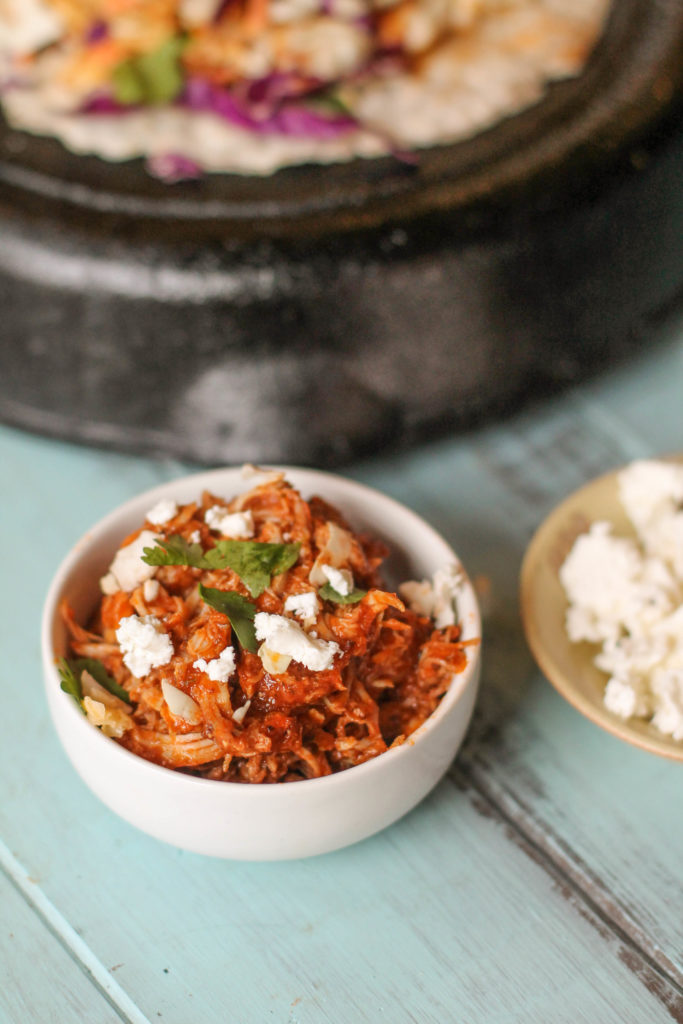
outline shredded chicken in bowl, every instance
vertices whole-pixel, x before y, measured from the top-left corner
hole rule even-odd
[[[218,780],[259,783],[296,781],[346,770],[404,742],[430,716],[456,676],[468,663],[467,647],[478,640],[462,641],[457,609],[461,572],[457,565],[445,566],[429,581],[405,583],[397,594],[384,587],[379,568],[388,551],[383,543],[353,529],[322,497],[305,498],[279,473],[261,473],[252,489],[230,500],[207,493],[187,505],[165,500],[152,508],[138,530],[124,540],[101,583],[102,598],[90,624],[79,624],[67,603],[61,609],[71,637],[71,652],[61,665],[62,687],[70,693],[91,722],[135,754],[161,765]]]

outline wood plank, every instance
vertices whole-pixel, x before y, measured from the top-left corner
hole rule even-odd
[[[72,958],[6,876],[0,870],[0,1019],[6,1024],[25,1024],[32,1021],[47,1024],[81,1020],[101,1024],[121,1024],[123,1018],[92,982],[79,963]]]

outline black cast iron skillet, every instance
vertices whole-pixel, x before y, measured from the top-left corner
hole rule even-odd
[[[683,288],[682,90],[683,78],[683,7],[678,0],[616,0],[605,33],[581,77],[552,85],[542,103],[463,143],[423,151],[414,167],[390,158],[283,170],[268,178],[222,175],[168,187],[146,176],[140,160],[117,165],[70,154],[54,140],[29,137],[0,126],[0,419],[52,435],[138,451],[168,453],[205,462],[252,460],[336,463],[363,451],[401,443],[444,425],[464,426],[539,388],[577,379],[651,339],[647,325]]]

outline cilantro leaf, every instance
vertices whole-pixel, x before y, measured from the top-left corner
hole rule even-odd
[[[205,560],[209,567],[217,569],[226,568],[232,569],[246,585],[253,597],[258,597],[270,583],[272,577],[290,568],[297,560],[301,544],[279,544],[248,541],[224,540],[217,542],[216,546],[205,554]]]
[[[76,674],[65,658],[61,658],[58,664],[58,671],[60,678],[60,688],[72,697],[82,712],[85,714],[82,703],[83,697],[80,679],[80,673]]]
[[[74,699],[83,711],[83,693],[81,679],[83,671],[87,671],[103,688],[126,703],[130,705],[131,699],[127,691],[116,682],[109,674],[102,663],[93,658],[80,658],[67,660],[62,658],[57,666],[60,677],[60,688]]]
[[[95,659],[89,658],[79,658],[68,661],[69,666],[79,678],[79,686],[82,672],[86,671],[105,689],[110,693],[128,704],[131,704],[131,699],[127,691],[117,683],[115,679],[109,674],[103,664]]]
[[[326,600],[343,605],[353,604],[359,602],[366,595],[367,591],[359,588],[355,588],[347,595],[343,595],[336,591],[329,582],[319,588],[318,592],[319,596]]]
[[[345,117],[354,118],[354,114],[338,91],[332,89],[318,94],[309,99],[309,105],[320,110]]]
[[[202,548],[199,543],[191,543],[187,541],[180,535],[172,535],[166,539],[159,539],[155,547],[144,547],[142,561],[149,565],[157,566],[178,565],[185,565],[197,568],[204,569],[209,567],[203,554]]]
[[[246,598],[234,591],[223,591],[218,589],[205,587],[200,583],[199,590],[201,598],[209,605],[229,618],[232,627],[242,647],[252,653],[257,653],[258,647],[254,624],[256,606]]]
[[[114,70],[112,78],[114,97],[119,103],[126,105],[158,105],[170,102],[181,92],[184,84],[184,77],[179,58],[186,44],[186,39],[182,36],[173,36],[155,50],[132,58],[121,63]]]
[[[200,544],[191,544],[181,536],[173,535],[166,539],[159,540],[154,548],[144,548],[143,561],[150,565],[187,565],[201,569],[232,569],[240,577],[254,597],[258,597],[268,586],[273,576],[285,571],[296,563],[301,544],[280,544],[235,540],[221,540],[211,549],[204,553]]]

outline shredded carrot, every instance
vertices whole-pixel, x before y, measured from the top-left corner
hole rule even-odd
[[[268,10],[268,0],[246,0],[246,4],[243,22],[247,34],[251,33],[256,34],[264,28],[267,22]]]

